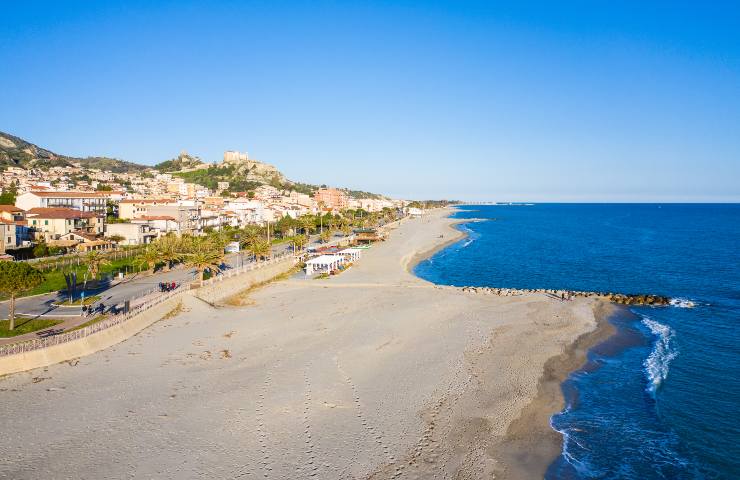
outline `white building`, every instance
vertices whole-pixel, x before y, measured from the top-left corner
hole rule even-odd
[[[15,205],[25,210],[29,210],[33,208],[69,208],[85,212],[92,212],[105,214],[106,210],[106,196],[98,192],[48,191],[32,191],[19,195],[16,199]]]
[[[119,236],[125,238],[118,245],[141,245],[150,243],[159,236],[159,231],[151,225],[144,223],[115,223],[106,225],[105,234],[108,237]]]

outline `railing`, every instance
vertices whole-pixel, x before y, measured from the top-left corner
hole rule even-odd
[[[223,271],[220,274],[203,281],[202,285],[204,286],[212,284],[250,271],[262,268],[266,266],[273,265],[293,256],[289,251],[280,255],[274,256],[267,260],[260,262],[252,262],[233,268]]]
[[[123,323],[135,316],[187,291],[187,289],[179,286],[174,290],[163,293],[141,304],[131,308],[128,312],[113,316],[79,329],[13,344],[0,345],[0,357],[25,353],[36,350],[42,349],[76,340],[81,339],[109,328]],[[262,262],[250,263],[228,271],[204,281],[203,286],[244,273],[278,263],[293,255],[290,252]]]

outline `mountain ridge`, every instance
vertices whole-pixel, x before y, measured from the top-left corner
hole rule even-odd
[[[312,195],[320,186],[288,180],[274,165],[251,159],[230,160],[215,164],[203,162],[199,157],[191,155],[184,151],[175,158],[161,162],[153,166],[144,165],[119,159],[101,156],[83,157],[85,158],[61,155],[8,133],[0,131],[0,170],[11,167],[47,169],[56,166],[80,166],[84,168],[94,168],[115,173],[143,173],[149,170],[155,170],[162,173],[169,173],[190,182],[201,184],[216,191],[219,182],[229,182],[229,191],[235,192],[251,190],[260,185],[271,185],[275,187]],[[349,195],[355,198],[386,198],[378,194],[341,188]]]

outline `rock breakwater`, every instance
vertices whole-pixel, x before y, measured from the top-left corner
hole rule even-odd
[[[501,296],[514,296],[532,293],[538,293],[545,294],[560,299],[570,299],[576,297],[591,297],[604,299],[618,304],[629,305],[666,306],[671,304],[671,298],[665,296],[649,294],[627,294],[608,292],[597,292],[566,290],[546,289],[522,289],[481,287],[465,286],[460,289],[465,292],[496,295]]]

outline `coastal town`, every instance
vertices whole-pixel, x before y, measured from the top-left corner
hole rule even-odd
[[[172,292],[201,287],[209,280],[222,279],[288,256],[306,278],[322,278],[343,272],[358,260],[370,243],[384,240],[388,226],[405,217],[420,217],[429,205],[346,189],[290,182],[276,167],[250,158],[246,152],[225,151],[222,158],[210,164],[183,151],[175,158],[150,167],[117,160],[79,159],[58,155],[2,133],[0,185],[0,317],[0,348],[28,348],[23,342],[58,341],[66,334],[148,308]]]
[[[378,196],[359,198],[342,189],[322,187],[303,193],[291,188],[291,184],[280,185],[260,184],[247,191],[232,191],[229,182],[218,182],[215,189],[185,180],[176,174],[190,172],[163,173],[153,168],[135,172],[117,173],[74,165],[42,169],[37,168],[7,167],[0,175],[0,183],[5,199],[12,199],[14,203],[0,205],[1,252],[7,258],[22,259],[31,258],[33,250],[40,245],[59,253],[82,252],[113,249],[122,246],[145,245],[168,234],[201,235],[208,232],[243,228],[249,225],[272,226],[282,233],[292,233],[301,218],[307,216],[327,216],[330,221],[337,216],[371,220],[373,215],[408,213],[409,202]],[[265,165],[248,159],[245,153],[226,151],[221,166],[242,165],[253,170]],[[200,164],[195,170],[213,168],[212,164]],[[327,227],[339,227],[330,222]]]

